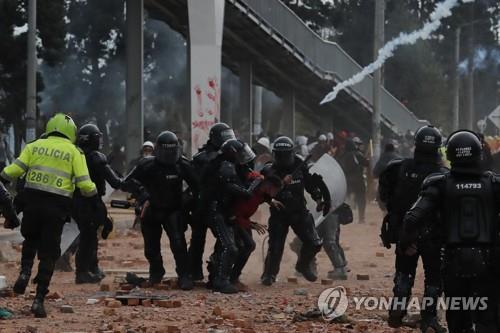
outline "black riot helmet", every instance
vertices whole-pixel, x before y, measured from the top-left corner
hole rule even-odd
[[[225,159],[231,162],[240,164],[241,165],[247,164],[251,162],[255,159],[256,155],[248,145],[242,141],[237,139],[228,139],[221,147],[221,151]]]
[[[178,138],[173,132],[169,131],[163,131],[157,136],[154,152],[155,159],[161,164],[166,165],[175,165],[181,156],[181,149]]]
[[[294,146],[294,142],[290,138],[285,136],[281,136],[276,139],[273,143],[272,151],[273,155],[274,162],[277,167],[287,168],[293,166],[295,159]]]
[[[453,133],[449,136],[446,147],[446,158],[450,161],[452,169],[461,168],[478,168],[482,157],[482,145],[479,137],[474,132],[466,130],[460,130]]]
[[[78,132],[77,137],[77,144],[82,150],[87,151],[99,150],[101,145],[102,139],[102,133],[96,125],[90,123],[81,127]]]
[[[433,126],[427,125],[418,129],[414,137],[415,151],[419,152],[431,154],[432,153],[437,153],[442,144],[442,136],[439,130]]]
[[[231,128],[231,127],[224,123],[215,123],[210,129],[209,136],[209,140],[212,145],[217,149],[220,149],[223,144],[228,140],[232,139],[236,139],[234,132]]]

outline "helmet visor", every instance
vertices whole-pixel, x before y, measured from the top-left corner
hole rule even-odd
[[[294,161],[294,152],[292,151],[274,151],[273,154],[274,161],[278,167],[290,167],[293,165]]]
[[[247,164],[251,162],[255,159],[256,156],[252,149],[250,148],[248,144],[245,143],[243,149],[240,151],[239,152],[237,156],[238,163],[242,164]]]
[[[232,139],[236,139],[234,132],[232,129],[225,129],[227,130],[223,130],[220,134],[221,144],[222,144],[228,140]]]
[[[178,144],[162,144],[157,147],[155,154],[155,156],[160,163],[167,165],[174,165],[178,161],[181,156],[181,153],[180,148]]]

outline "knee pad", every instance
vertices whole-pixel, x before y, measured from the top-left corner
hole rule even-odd
[[[170,240],[171,242],[171,246],[177,251],[184,251],[186,247],[186,243],[184,239],[180,237],[175,237]]]
[[[238,249],[235,244],[231,244],[229,245],[224,247],[225,252],[226,250],[227,255],[234,258],[234,257],[238,255]]]
[[[393,291],[396,296],[407,296],[411,295],[411,291],[413,286],[414,280],[414,278],[407,274],[401,273],[402,272],[397,272],[395,277],[394,280],[394,286]]]

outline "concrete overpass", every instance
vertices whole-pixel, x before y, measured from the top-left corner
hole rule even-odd
[[[364,81],[342,93],[334,102],[326,106],[319,107],[318,103],[326,93],[332,89],[333,85],[356,74],[362,68],[337,44],[323,40],[303,23],[298,16],[279,0],[127,0],[127,43],[128,47],[127,76],[127,110],[129,129],[128,151],[134,152],[141,140],[138,125],[142,125],[142,28],[143,8],[147,9],[148,17],[164,21],[187,38],[190,48],[192,129],[198,125],[203,132],[211,121],[220,119],[220,65],[224,65],[240,77],[240,109],[248,119],[249,126],[241,134],[246,140],[250,139],[254,120],[259,115],[254,115],[254,84],[265,87],[283,98],[285,106],[280,118],[275,123],[276,131],[293,136],[295,132],[295,111],[298,106],[318,122],[333,121],[353,129],[360,133],[369,133],[372,104],[372,78],[368,77]],[[403,132],[416,129],[426,122],[420,120],[384,88],[382,95],[382,119],[386,131]],[[205,140],[192,134],[193,150],[197,150],[196,143]],[[206,114],[198,122],[193,120],[204,112]],[[231,117],[227,117],[224,121],[231,122]]]

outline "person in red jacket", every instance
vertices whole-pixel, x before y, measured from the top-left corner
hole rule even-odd
[[[252,236],[252,229],[257,231],[260,235],[265,234],[267,227],[251,220],[252,215],[256,212],[258,208],[262,203],[266,202],[271,205],[280,207],[281,203],[273,199],[282,187],[282,182],[280,178],[276,176],[270,176],[265,178],[258,172],[253,171],[246,174],[247,182],[253,184],[249,187],[256,186],[250,198],[240,200],[235,203],[233,211],[234,229],[235,238],[238,251],[238,255],[232,270],[230,278],[231,283],[236,286],[241,291],[245,291],[248,289],[239,279],[243,269],[247,262],[251,254],[256,249],[256,244]]]

